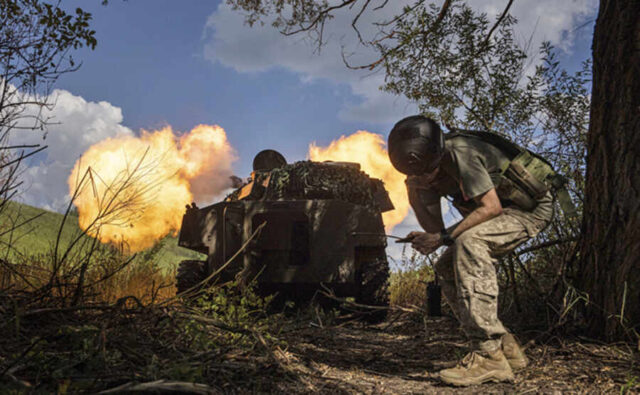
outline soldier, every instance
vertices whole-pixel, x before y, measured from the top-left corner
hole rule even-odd
[[[399,121],[390,132],[388,143],[390,161],[397,170],[407,175],[406,182],[410,203],[424,232],[412,232],[407,236],[415,249],[423,254],[430,254],[443,245],[448,247],[435,265],[435,270],[442,286],[443,295],[473,345],[471,351],[456,367],[439,371],[439,378],[446,383],[463,386],[491,382],[513,381],[513,370],[524,368],[528,361],[514,338],[497,317],[498,284],[494,265],[500,257],[536,235],[548,225],[553,215],[553,202],[551,194],[543,191],[541,197],[521,200],[513,197],[523,193],[518,189],[508,193],[497,187],[511,158],[495,144],[465,133],[444,135],[436,122],[423,116],[412,116]],[[441,197],[449,196],[464,218],[458,223],[445,230],[441,212]]]

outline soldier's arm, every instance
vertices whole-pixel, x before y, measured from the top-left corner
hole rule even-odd
[[[450,232],[451,237],[454,239],[465,231],[477,225],[495,217],[502,213],[502,206],[494,187],[486,192],[474,198],[474,199],[478,205],[472,212],[456,225],[453,228]]]
[[[476,151],[470,147],[458,151],[454,151],[455,162],[458,168],[459,180],[461,192],[465,199],[473,199],[477,206],[457,224],[454,229],[450,231],[450,235],[454,239],[465,231],[502,213],[502,206],[495,189],[494,185],[482,159]]]
[[[418,222],[425,231],[431,233],[439,233],[444,226],[441,211],[440,198],[435,191],[422,187],[417,186],[408,181],[407,186],[409,201],[416,215]]]

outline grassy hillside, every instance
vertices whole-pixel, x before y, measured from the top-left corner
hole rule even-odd
[[[52,251],[64,215],[15,202],[9,202],[0,215],[0,258],[8,257],[14,259],[21,256],[29,256],[46,253]],[[203,255],[178,246],[177,238],[169,236],[161,241],[163,245],[156,257],[160,266],[169,269],[173,267],[180,261],[186,259],[204,259]],[[64,249],[80,233],[77,216],[72,215],[66,220],[61,236],[60,248]],[[17,226],[11,233],[7,231]]]

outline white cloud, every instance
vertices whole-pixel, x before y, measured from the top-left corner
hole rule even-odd
[[[339,115],[342,119],[383,123],[391,123],[402,117],[417,112],[417,106],[405,99],[382,92],[378,89],[385,76],[364,71],[360,72],[348,69],[342,61],[343,44],[346,48],[345,52],[354,52],[349,58],[350,63],[356,65],[366,64],[376,59],[374,53],[357,44],[351,27],[350,14],[343,12],[336,14],[335,18],[327,24],[327,45],[323,47],[320,53],[316,53],[312,41],[303,35],[285,37],[269,25],[249,27],[244,25],[242,15],[231,10],[226,4],[222,3],[216,12],[210,16],[205,28],[205,58],[232,68],[241,73],[254,73],[281,68],[297,73],[303,82],[322,80],[340,84],[349,84],[353,93],[362,98],[362,103],[346,103]],[[371,23],[372,17],[389,16],[401,10],[402,6],[409,1],[394,1],[374,15],[364,14],[361,24],[364,34],[374,33]]]
[[[118,135],[132,135],[132,131],[122,125],[123,117],[121,109],[107,102],[90,102],[65,90],[54,90],[49,98],[56,104],[49,110],[45,109],[41,115],[45,118],[50,118],[52,123],[47,128],[46,139],[42,131],[15,131],[11,138],[12,143],[31,144],[44,144],[49,146],[37,159],[29,161],[22,177],[24,185],[20,199],[27,204],[58,211],[63,210],[68,202],[68,192],[67,179],[75,162],[88,147],[104,139]]]
[[[336,14],[334,19],[328,22],[325,29],[327,44],[318,55],[311,41],[302,35],[287,37],[281,35],[267,23],[263,26],[256,25],[252,28],[244,25],[242,14],[233,11],[225,3],[221,3],[216,12],[209,16],[205,29],[205,58],[232,68],[241,73],[255,73],[280,68],[297,73],[302,81],[311,81],[321,79],[340,84],[348,84],[354,94],[363,100],[359,103],[346,103],[339,115],[343,120],[385,123],[392,123],[404,116],[416,112],[417,106],[402,97],[395,97],[378,89],[384,78],[382,74],[370,75],[364,72],[350,70],[343,64],[341,55],[343,47],[354,54],[349,59],[352,64],[365,64],[375,59],[375,53],[358,45],[351,24],[352,12],[345,10]],[[574,27],[597,10],[597,0],[574,0],[570,1],[540,0],[515,2],[510,12],[519,20],[518,29],[521,44],[525,44],[531,36],[531,52],[535,53],[543,40],[548,40],[562,50],[569,51],[574,41]],[[381,10],[364,14],[359,22],[363,35],[370,37],[376,32],[370,22],[375,19],[388,18],[399,13],[404,5],[412,4],[413,0],[399,0],[389,3]],[[506,4],[506,0],[474,0],[471,4],[494,20]]]
[[[347,10],[337,13],[334,19],[328,22],[325,30],[327,43],[320,53],[314,53],[313,42],[302,35],[284,37],[267,23],[263,26],[256,25],[252,28],[244,25],[242,15],[232,10],[223,2],[208,19],[205,29],[205,58],[232,68],[241,73],[258,73],[276,69],[282,69],[297,73],[302,82],[321,80],[337,84],[347,84],[351,90],[362,101],[355,103],[344,103],[339,115],[342,120],[390,123],[417,111],[416,106],[404,98],[391,95],[378,89],[384,81],[384,74],[350,70],[342,62],[342,49],[353,54],[348,60],[353,64],[365,64],[374,60],[376,54],[358,44],[351,26],[351,13]],[[535,1],[515,1],[510,11],[518,20],[517,30],[519,43],[524,46],[530,41],[529,54],[535,54],[543,40],[547,40],[560,49],[567,52],[571,50],[575,38],[574,29],[597,11],[598,0],[539,0]],[[359,24],[364,35],[369,37],[375,32],[370,23],[374,18],[383,19],[398,14],[405,4],[414,4],[413,0],[398,0],[388,3],[384,9],[375,13],[365,13]],[[493,22],[507,5],[507,0],[474,0],[467,3],[486,14]],[[410,212],[403,222],[395,227],[394,234],[403,235],[411,231],[420,229],[414,214]],[[457,222],[460,218],[447,204],[442,208],[447,226]],[[402,246],[390,241],[387,252],[396,260],[401,257]]]
[[[566,0],[562,1],[552,0],[539,0],[537,1],[515,1],[510,11],[518,20],[518,30],[522,44],[526,43],[530,38],[532,43],[532,50],[536,51],[540,43],[544,41],[549,41],[558,48],[569,53],[575,38],[575,29],[589,17],[594,16],[598,8],[598,0]],[[491,16],[495,16],[501,12],[506,1],[481,0],[474,4],[480,10]]]

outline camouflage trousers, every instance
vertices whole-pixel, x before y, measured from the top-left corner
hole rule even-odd
[[[536,235],[547,226],[553,215],[553,198],[549,194],[540,200],[538,205],[531,213],[513,208],[504,208],[502,214],[469,229],[457,237],[454,244],[447,249],[435,264],[435,268],[445,299],[467,335],[471,340],[475,349],[485,351],[493,351],[501,346],[501,338],[507,331],[497,315],[498,307],[498,285],[495,265],[501,257]]]

